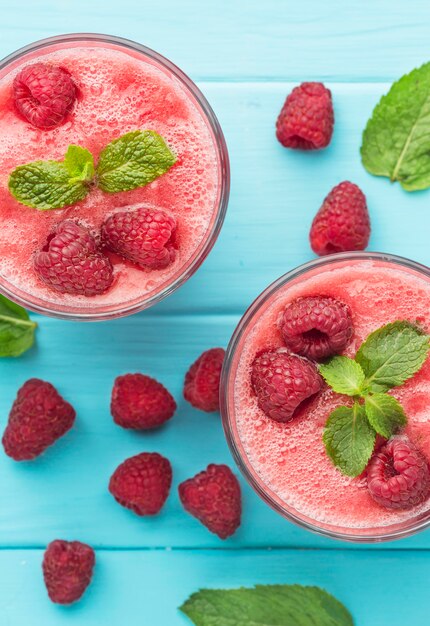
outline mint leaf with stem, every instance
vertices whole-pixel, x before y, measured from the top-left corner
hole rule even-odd
[[[393,387],[401,385],[419,371],[427,357],[430,348],[429,337],[421,329],[407,321],[398,321],[388,324],[372,332],[362,344],[357,353],[355,359],[364,371],[366,378],[364,385],[364,392],[383,392]]]
[[[15,168],[10,175],[8,184],[10,193],[21,203],[29,207],[41,210],[59,209],[76,203],[84,199],[90,190],[89,186],[94,174],[94,164],[92,155],[89,151],[78,146],[70,145],[63,161],[35,161]]]
[[[365,397],[365,410],[369,422],[376,432],[388,439],[401,427],[407,423],[407,418],[403,408],[396,398],[385,393],[376,393]]]
[[[131,190],[148,184],[168,171],[177,160],[163,139],[157,132],[149,130],[137,130],[126,134],[108,144],[105,149],[101,152],[97,169],[97,175],[98,185],[103,191],[112,193]]]
[[[364,407],[356,401],[352,407],[340,406],[333,410],[328,419],[324,428],[323,439],[326,451],[335,466],[348,476],[354,477],[362,473],[368,463],[374,447],[376,435],[375,431],[369,423]]]
[[[426,63],[419,68],[402,77],[392,85],[387,95],[383,96],[375,108],[364,131],[361,149],[362,164],[371,174],[388,177],[392,182],[399,181],[403,188],[408,191],[421,190],[430,187],[430,63]]]
[[[10,301],[2,295],[0,295],[0,357],[15,357],[19,356],[25,352],[33,345],[36,323],[32,322],[29,317],[27,311],[18,305]]]
[[[336,356],[331,358],[328,362],[320,365],[320,372],[327,383],[335,392],[352,396],[360,395],[365,378],[365,375],[360,365],[356,361],[345,356]]]
[[[353,619],[347,608],[333,596],[321,588],[297,585],[257,585],[252,588],[226,589],[203,589],[195,593],[179,608],[196,626],[327,626],[353,626]]]

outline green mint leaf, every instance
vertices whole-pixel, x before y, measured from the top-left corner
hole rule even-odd
[[[366,390],[376,392],[383,392],[395,386],[401,385],[419,371],[426,359],[429,351],[429,336],[408,321],[397,321],[388,324],[371,333],[360,347],[354,359],[361,365],[366,377],[365,386]]]
[[[92,154],[86,149],[76,145],[69,145],[68,149],[65,156],[64,164],[73,183],[78,181],[91,182],[94,177],[94,160]]]
[[[131,190],[148,184],[168,171],[175,162],[176,158],[160,135],[154,131],[146,130],[137,130],[126,134],[108,144],[105,149],[101,152],[97,169],[98,185],[103,191],[112,193]]]
[[[345,356],[335,356],[326,363],[320,366],[320,371],[323,377],[328,384],[335,392],[351,396],[360,395],[363,383],[365,379],[365,375],[360,365],[353,360]]]
[[[55,161],[36,161],[17,167],[9,176],[9,191],[19,202],[29,207],[41,210],[57,209],[74,204],[85,198],[89,190],[88,182],[90,178],[92,157],[90,162],[86,154],[84,159],[82,153],[87,153],[91,156],[89,152],[77,146],[73,146],[68,150],[65,162]]]
[[[430,63],[426,63],[418,69],[412,71],[393,84],[387,95],[383,96],[375,108],[363,134],[361,153],[363,165],[371,174],[388,177],[392,181],[399,181],[403,188],[408,191],[422,190],[430,186]]]
[[[0,295],[0,357],[15,357],[19,356],[29,349],[34,344],[34,336],[36,324],[30,320],[27,312],[20,306],[10,301],[2,295]]]
[[[362,473],[368,463],[374,447],[376,433],[368,421],[364,407],[356,402],[352,407],[341,406],[333,410],[326,423],[323,436],[323,441],[328,455],[335,466],[348,476],[355,477]]]
[[[401,404],[393,397],[387,394],[381,393],[377,393],[366,397],[365,402],[365,410],[369,422],[376,432],[388,439],[401,427],[405,425],[407,421],[407,417]]]
[[[245,588],[224,590],[210,589],[203,589],[192,595],[179,609],[197,626],[336,626],[353,626],[353,619],[347,608],[333,596],[321,588],[296,585],[258,585],[253,588]]]

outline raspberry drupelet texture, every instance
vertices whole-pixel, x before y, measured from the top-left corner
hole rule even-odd
[[[214,412],[219,410],[219,397],[220,379],[225,353],[224,348],[214,348],[204,352],[192,365],[186,374],[184,386],[184,398],[195,407],[206,412]]]
[[[195,517],[213,533],[222,539],[227,538],[235,533],[241,522],[241,489],[238,481],[228,466],[224,465],[210,464],[206,470],[187,480],[179,485],[179,495],[185,510]]]
[[[167,268],[175,259],[177,247],[176,236],[176,220],[161,209],[155,209],[147,207],[141,207],[137,209],[117,212],[106,219],[102,226],[102,238],[107,248],[141,267],[154,270]]]
[[[252,364],[251,381],[260,409],[270,418],[278,422],[287,422],[294,418],[297,410],[303,402],[309,399],[320,391],[323,387],[323,381],[315,365],[304,357],[292,354],[288,349],[281,349],[265,351],[257,356]]]
[[[111,400],[111,412],[116,424],[129,429],[151,429],[160,426],[172,417],[176,409],[176,404],[174,398],[162,384],[150,377],[140,373],[118,376],[114,383]]]
[[[383,507],[390,509],[409,509],[421,503],[427,498],[430,488],[430,473],[428,461],[420,451],[406,438],[394,437],[372,457],[367,469],[367,485],[370,496]]]
[[[59,224],[55,232],[48,239],[44,248],[34,255],[34,269],[41,280],[51,288],[59,292],[74,295],[93,296],[104,293],[113,283],[113,270],[110,260],[98,250],[95,240],[86,228],[72,220],[65,220]]]
[[[43,63],[37,63],[24,67],[16,76],[13,83],[13,93],[16,110],[28,121],[37,128],[47,130],[52,129],[64,122],[76,99],[76,87],[69,73],[60,67],[48,65]]]
[[[276,134],[278,139],[283,146],[294,149],[311,150],[324,148],[329,145],[332,136],[334,123],[334,116],[331,93],[322,83],[314,82],[305,82],[294,88],[287,98],[277,120],[276,127]]]
[[[172,470],[170,462],[164,457],[157,453],[142,453],[125,460],[115,471],[110,479],[109,490],[119,504],[133,511],[140,516],[155,515],[161,510],[168,496],[172,481]]]
[[[315,360],[321,360],[342,352],[348,344],[352,336],[353,326],[349,309],[347,305],[331,297],[315,296],[310,296],[297,299],[286,306],[281,319],[281,331],[286,346],[293,352]]]
[[[7,455],[17,461],[30,460],[40,455],[51,445],[68,431],[73,425],[76,414],[72,406],[61,397],[53,385],[47,382],[37,379],[30,379],[20,388],[11,410],[8,422],[2,440],[3,446]]]
[[[76,541],[70,542],[62,540],[55,540],[49,544],[45,552],[42,565],[44,579],[48,594],[52,602],[67,605],[79,600],[91,582],[95,561],[95,554],[93,548],[86,544]]]
[[[310,243],[313,251],[320,256],[338,252],[364,250],[368,245],[371,229],[366,197],[358,186],[348,181],[344,181],[332,189],[325,199],[313,221],[310,232]]]

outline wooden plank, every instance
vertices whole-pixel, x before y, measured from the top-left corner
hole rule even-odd
[[[182,0],[180,6],[173,0],[165,0],[161,4],[131,0],[101,4],[84,0],[39,0],[36,10],[33,0],[21,0],[19,7],[6,6],[2,14],[2,37],[0,43],[0,55],[5,55],[34,40],[63,32],[103,32],[116,34],[142,42],[168,56],[196,79],[208,78],[212,79],[225,78],[232,80],[276,78],[298,80],[319,78],[346,81],[392,79],[428,60],[428,26],[430,7],[426,0],[416,0],[407,3],[388,0],[363,0],[358,3],[333,0],[328,3],[310,0],[305,5],[291,0],[268,0],[250,5],[247,0],[220,3],[216,0],[205,0],[204,7],[193,0]]]
[[[296,583],[322,586],[345,603],[353,615],[356,625],[427,626],[430,607],[428,596],[428,552],[381,552],[377,556],[366,551],[245,551],[99,551],[93,583],[80,603],[69,607],[51,605],[47,597],[41,574],[42,550],[2,550],[0,554],[0,613],[2,626],[34,626],[37,614],[37,623],[46,626],[62,626],[73,622],[83,626],[119,626],[123,624],[156,626],[184,626],[191,623],[177,611],[177,607],[193,592],[202,587],[223,588],[279,583]]]
[[[78,415],[75,428],[38,460],[28,463],[17,463],[0,453],[0,547],[40,547],[58,536],[69,536],[78,529],[84,538],[97,546],[121,547],[170,546],[202,547],[283,546],[340,546],[337,542],[319,537],[294,526],[269,509],[244,483],[244,515],[242,529],[225,544],[182,510],[176,491],[178,483],[206,467],[209,462],[227,462],[233,467],[218,415],[207,415],[191,408],[181,397],[183,376],[189,364],[204,349],[213,345],[225,345],[237,319],[233,316],[154,316],[146,313],[110,323],[76,324],[41,318],[36,347],[22,358],[0,361],[0,430],[3,427],[17,388],[25,379],[34,376],[49,380],[75,405]],[[152,519],[142,519],[119,506],[107,491],[109,476],[122,459],[142,451],[159,451],[171,460],[174,470],[174,483],[171,496],[161,515]],[[129,371],[141,371],[151,374],[166,384],[178,401],[178,414],[162,429],[145,433],[134,433],[115,427],[109,412],[110,391],[114,376]],[[429,547],[429,531],[395,544],[400,548]]]

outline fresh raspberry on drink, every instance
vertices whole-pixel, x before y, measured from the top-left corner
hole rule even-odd
[[[49,544],[44,554],[42,567],[45,584],[50,598],[52,602],[65,605],[71,604],[80,599],[91,582],[95,561],[95,554],[93,548],[86,544],[76,541],[55,540]]]
[[[119,465],[111,477],[109,484],[109,490],[119,504],[140,516],[156,515],[161,510],[169,494],[172,481],[172,470],[170,462],[164,457],[157,453],[142,453],[127,459]]]
[[[185,377],[184,390],[184,397],[192,406],[206,412],[215,412],[219,410],[219,399],[220,379],[225,353],[224,348],[213,348],[206,351],[192,364]]]
[[[55,128],[64,122],[67,115],[72,108],[76,98],[76,87],[69,73],[64,69],[60,67],[43,63],[36,63],[24,67],[16,76],[13,83],[13,94],[15,106],[19,113],[34,126],[40,129],[47,130]]]
[[[314,364],[306,358],[293,354],[287,349],[282,348],[275,350],[269,350],[258,354],[252,365],[251,376],[251,383],[260,408],[269,418],[278,422],[287,422],[296,417],[298,410],[304,402],[309,400],[323,388],[323,380]]]
[[[102,225],[102,238],[107,248],[141,267],[154,270],[167,268],[175,260],[177,251],[177,227],[175,218],[163,210],[144,207],[140,207],[132,210],[119,211],[108,217]]]
[[[123,375],[116,378],[112,391],[111,404],[111,412],[116,424],[128,429],[144,430],[159,427],[173,416],[176,409],[176,402],[170,393],[161,383],[150,377],[140,373]]]
[[[94,296],[106,292],[111,286],[113,282],[113,270],[110,260],[99,250],[95,239],[85,227],[72,220],[65,220],[59,224],[55,232],[49,236],[44,248],[34,255],[34,269],[41,280],[51,288],[59,292],[73,295]]]
[[[394,437],[372,457],[367,469],[367,485],[370,496],[380,505],[389,509],[409,509],[421,503],[428,497],[430,488],[430,472],[428,460],[424,456],[407,438]]]
[[[276,123],[276,136],[282,145],[289,148],[305,150],[314,150],[324,148],[329,145],[332,136],[334,123],[334,116],[331,93],[321,82],[305,82],[293,89],[287,97]]]
[[[196,518],[213,533],[222,539],[226,539],[235,533],[241,522],[241,491],[239,482],[228,466],[224,465],[210,464],[206,470],[187,480],[179,485],[179,493],[180,499],[186,511]]]
[[[37,379],[30,379],[20,388],[9,415],[9,420],[3,435],[2,442],[6,454],[17,461],[32,460],[41,454],[58,439],[62,436],[73,426],[76,414],[72,406],[62,398],[54,386],[47,382]]]
[[[348,306],[334,298],[321,296],[310,296],[296,299],[286,306],[282,315],[280,326],[285,345],[293,352],[318,361],[342,352],[350,342],[353,331],[353,324]]]
[[[340,252],[364,250],[368,245],[371,229],[366,197],[358,186],[348,181],[344,181],[332,189],[325,199],[313,221],[310,232],[310,243],[313,251],[320,256]]]

